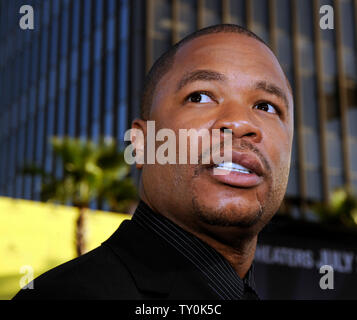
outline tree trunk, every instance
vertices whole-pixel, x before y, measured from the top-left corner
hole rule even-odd
[[[78,217],[76,221],[76,250],[77,256],[79,256],[85,253],[86,247],[86,213],[86,208],[84,207],[80,207]]]

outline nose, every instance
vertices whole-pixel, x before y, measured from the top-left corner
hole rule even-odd
[[[245,139],[251,142],[255,143],[259,143],[262,139],[262,132],[261,128],[254,123],[254,119],[253,110],[246,106],[239,106],[236,104],[229,106],[222,106],[222,112],[221,114],[215,123],[213,129],[219,129],[223,135],[224,129],[229,129],[232,133],[232,139]]]

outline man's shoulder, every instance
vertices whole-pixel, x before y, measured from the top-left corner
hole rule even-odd
[[[21,289],[13,299],[115,299],[126,298],[121,296],[124,291],[127,298],[136,297],[137,293],[134,282],[128,269],[118,253],[113,251],[113,249],[104,242],[101,246],[83,255],[58,266],[46,272],[33,280],[32,285],[33,289]]]
[[[99,247],[79,257],[61,265],[43,274],[34,280],[32,289],[23,289],[13,298],[22,300],[67,299],[71,300],[78,299],[116,299],[120,300],[137,299],[153,299],[167,297],[186,297],[191,294],[198,297],[209,289],[194,266],[180,253],[167,242],[153,232],[146,230],[133,220],[123,222],[115,233]]]

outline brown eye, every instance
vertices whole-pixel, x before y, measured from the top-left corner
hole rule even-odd
[[[214,101],[207,95],[207,94],[199,92],[194,92],[189,96],[187,100],[190,102],[195,103],[209,103]]]
[[[276,108],[270,104],[265,102],[261,103],[260,103],[254,106],[254,108],[270,113],[277,114],[278,112]]]

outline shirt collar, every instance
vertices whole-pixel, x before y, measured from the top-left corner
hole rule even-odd
[[[219,252],[191,233],[183,229],[164,216],[154,212],[145,202],[140,201],[132,219],[134,221],[147,230],[154,232],[167,242],[193,263],[206,278],[211,289],[217,294],[219,298],[226,300],[234,300],[250,298],[251,299],[258,298],[255,285],[254,276],[254,266],[252,265],[244,279],[241,279],[230,264]]]

